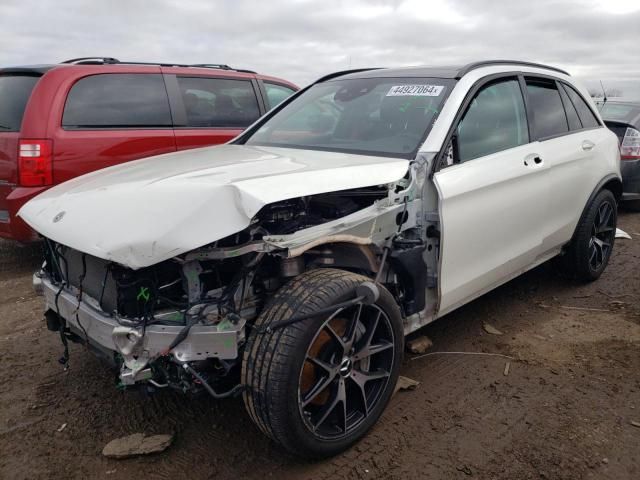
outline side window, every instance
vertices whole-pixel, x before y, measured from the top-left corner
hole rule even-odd
[[[95,75],[83,78],[73,85],[68,95],[63,113],[62,126],[68,128],[81,128],[94,129],[109,128],[172,127],[172,121],[168,99],[162,74],[117,74]]]
[[[569,98],[564,88],[559,88],[559,91],[565,110],[570,131],[579,130],[583,128],[577,112],[573,103]]]
[[[569,132],[567,118],[555,80],[536,78],[527,78],[526,82],[529,100],[529,104],[533,111],[534,127],[536,138],[544,138]]]
[[[198,77],[183,77],[177,76],[177,80],[181,97],[185,107],[188,127],[229,127],[244,128],[260,117],[260,113],[256,96],[252,83],[248,80]]]
[[[600,126],[600,124],[596,117],[585,101],[578,92],[568,85],[563,85],[563,86],[574,105],[577,111],[584,128],[594,128]]]
[[[271,83],[265,81],[264,85],[268,99],[269,107],[273,108],[290,96],[296,91],[284,86]]]
[[[482,88],[475,96],[458,126],[456,132],[458,156],[460,163],[528,143],[529,139],[525,107],[518,79],[510,79],[505,81],[501,81]]]

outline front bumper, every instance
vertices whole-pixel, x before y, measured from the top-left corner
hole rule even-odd
[[[150,325],[143,331],[142,327],[127,326],[118,322],[117,318],[105,314],[98,306],[98,302],[85,294],[80,304],[74,292],[64,289],[58,294],[60,289],[47,278],[34,276],[34,286],[41,290],[44,295],[47,309],[59,315],[70,329],[101,349],[118,354],[123,358],[123,368],[121,372],[121,379],[127,379],[127,383],[134,383],[143,377],[143,371],[150,362],[166,353],[171,343],[184,327],[180,325]],[[222,322],[216,325],[194,325],[185,339],[171,351],[170,355],[179,363],[216,358],[224,360],[230,360],[238,358],[238,344],[244,340],[244,322]]]

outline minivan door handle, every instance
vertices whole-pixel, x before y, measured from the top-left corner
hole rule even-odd
[[[590,151],[591,150],[595,147],[595,143],[589,140],[584,140],[582,143],[582,149],[586,151]]]

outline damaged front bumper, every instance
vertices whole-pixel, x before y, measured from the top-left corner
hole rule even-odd
[[[120,378],[122,384],[129,385],[152,378],[151,371],[148,367],[151,362],[160,357],[166,355],[172,342],[183,329],[184,325],[166,325],[130,326],[120,323],[117,318],[105,314],[99,307],[97,302],[85,294],[79,303],[77,296],[67,289],[62,289],[46,278],[38,277],[37,288],[41,290],[45,298],[47,311],[55,313],[66,326],[83,341],[122,358]],[[241,319],[235,323],[224,321],[214,325],[194,325],[190,330],[187,338],[171,350],[170,356],[178,364],[215,358],[222,360],[232,360],[238,358],[238,345],[244,341],[244,320]],[[162,313],[155,317],[162,320]]]

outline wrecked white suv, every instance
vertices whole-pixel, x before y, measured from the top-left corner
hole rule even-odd
[[[618,144],[615,134],[606,129],[587,94],[562,70],[524,62],[497,61],[445,68],[366,69],[328,75],[275,108],[230,144],[169,154],[91,173],[50,189],[24,206],[19,215],[45,238],[46,262],[34,279],[46,299],[46,324],[63,339],[82,342],[117,366],[121,384],[206,392],[219,399],[241,393],[251,418],[264,433],[294,453],[311,457],[331,456],[355,442],[377,421],[392,395],[401,364],[404,336],[554,256],[580,280],[598,279],[611,255],[616,224],[616,202],[621,193]]]

